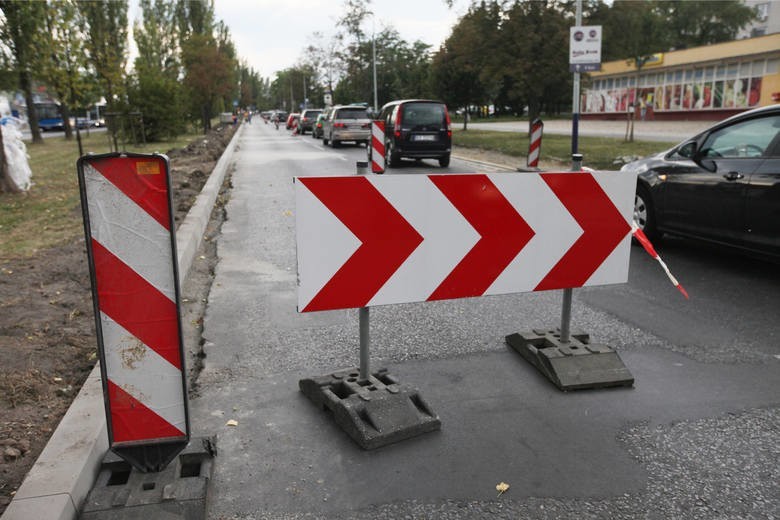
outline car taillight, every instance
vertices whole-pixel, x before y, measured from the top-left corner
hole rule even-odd
[[[403,108],[403,104],[398,106],[398,111],[395,124],[394,127],[394,133],[396,138],[400,138],[401,136],[401,128]]]
[[[447,111],[445,106],[445,117],[447,133],[448,137],[450,138],[452,137],[451,122],[450,116],[448,110]]]
[[[344,123],[334,123],[333,126],[335,128],[346,128],[346,124]]]

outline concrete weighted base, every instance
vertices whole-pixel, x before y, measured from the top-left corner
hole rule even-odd
[[[158,472],[140,472],[111,451],[105,456],[95,484],[87,497],[80,516],[80,520],[141,520],[160,519],[183,520],[202,520],[206,518],[206,501],[213,470],[213,458],[216,454],[216,444],[214,438],[193,438],[188,445],[166,468]]]
[[[359,368],[353,368],[318,377],[299,380],[299,388],[315,405],[331,412],[337,424],[359,445],[364,449],[369,450],[407,439],[431,431],[439,430],[441,426],[440,420],[416,389],[401,384],[384,369],[375,372],[363,381],[359,380]]]
[[[633,386],[634,378],[615,351],[607,345],[589,343],[589,335],[585,333],[570,333],[570,341],[566,343],[560,342],[560,330],[536,330],[511,334],[505,338],[508,345],[534,366],[560,389],[564,391],[619,386]]]

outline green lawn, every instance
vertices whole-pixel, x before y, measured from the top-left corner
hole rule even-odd
[[[579,136],[578,149],[584,156],[584,165],[596,169],[619,169],[626,161],[626,157],[642,157],[673,147],[677,142],[658,142],[642,141],[626,142],[622,139]],[[456,128],[453,132],[453,145],[494,151],[517,157],[527,157],[529,138],[527,133],[502,132],[470,129],[466,131]],[[571,161],[571,136],[545,134],[541,149],[541,161],[549,160],[567,163]]]
[[[76,163],[78,156],[78,148],[75,137],[69,142],[63,137],[46,138],[43,144],[36,145],[26,142],[32,174],[33,185],[27,193],[19,194],[0,193],[0,259],[21,256],[29,256],[38,250],[63,243],[83,235],[83,227],[79,196]],[[127,151],[143,153],[159,152],[164,153],[184,146],[201,135],[185,135],[174,141],[127,147]],[[107,134],[92,132],[89,136],[82,134],[83,150],[87,153],[106,153],[110,151]]]

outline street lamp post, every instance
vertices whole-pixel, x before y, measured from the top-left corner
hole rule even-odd
[[[376,55],[376,45],[375,22],[375,18],[372,12],[366,13],[372,17],[372,58],[373,80],[373,110],[375,114],[378,110],[377,82]]]

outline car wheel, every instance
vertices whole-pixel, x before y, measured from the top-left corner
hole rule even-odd
[[[332,139],[331,140],[331,145],[334,149],[339,147],[341,143],[339,141]]]
[[[385,167],[400,167],[400,157],[398,153],[394,149],[391,145],[391,143],[386,143],[385,148]]]
[[[439,158],[438,161],[440,167],[445,168],[443,167],[448,167],[450,163],[450,155],[448,154],[444,156]]]
[[[662,233],[659,232],[656,226],[653,204],[647,189],[641,186],[637,190],[635,196],[634,212],[633,217],[637,225],[651,241],[661,238]]]
[[[323,145],[326,146],[329,144],[329,141],[324,135],[323,133]]]

